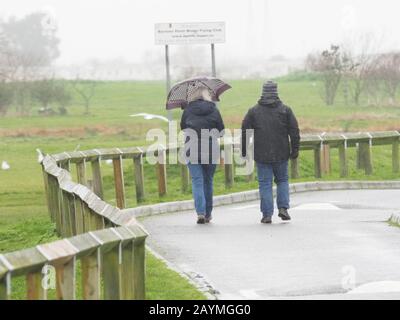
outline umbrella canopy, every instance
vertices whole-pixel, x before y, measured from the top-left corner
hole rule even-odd
[[[174,85],[170,91],[167,98],[166,109],[171,109],[181,107],[185,107],[188,102],[188,98],[191,94],[195,90],[200,87],[204,87],[208,89],[212,93],[212,97],[214,101],[219,101],[219,96],[225,91],[231,88],[231,86],[219,79],[212,77],[197,77],[184,80]]]

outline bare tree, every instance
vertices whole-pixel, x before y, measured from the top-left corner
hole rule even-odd
[[[1,116],[5,116],[7,112],[9,107],[12,103],[13,99],[13,92],[10,84],[3,81],[1,82],[0,83],[0,114]]]
[[[53,102],[58,105],[59,114],[64,115],[67,113],[67,107],[71,100],[71,95],[68,91],[64,80],[57,80],[53,78],[49,78],[38,81],[33,82],[31,89],[33,99],[40,103],[41,109],[39,110],[40,114],[47,115],[52,115],[56,113],[56,112],[52,106]]]
[[[359,105],[361,96],[374,79],[376,71],[376,53],[380,42],[372,33],[366,33],[350,39],[343,45],[345,53],[349,60],[350,69],[347,69],[345,76],[345,82],[344,91],[350,93],[353,102],[357,105]]]
[[[91,101],[95,94],[95,90],[97,85],[97,82],[93,80],[81,80],[78,78],[72,82],[72,87],[78,94],[83,101],[83,102],[85,109],[85,113],[86,115],[90,114],[90,107]]]
[[[390,102],[392,104],[396,104],[397,101],[396,96],[398,89],[400,85],[400,52],[390,52],[392,53],[387,53],[379,55],[378,64],[378,71],[379,75],[383,82],[384,87],[386,91],[389,96]]]
[[[347,56],[342,53],[339,46],[335,45],[331,45],[330,49],[316,54],[310,54],[307,58],[306,62],[306,66],[313,71],[318,73],[321,75],[324,86],[323,94],[325,102],[328,106],[333,105],[337,92],[339,85],[343,75],[344,71],[348,68],[349,60]]]
[[[54,100],[54,96],[55,80],[52,78],[48,79],[44,79],[33,83],[31,92],[33,99],[40,103],[42,107],[45,111],[49,109],[50,105],[50,103]]]
[[[13,86],[17,112],[21,114],[27,114],[31,105],[30,101],[32,82],[43,77],[43,74],[47,73],[47,68],[55,58],[59,57],[59,52],[58,48],[59,40],[56,35],[57,29],[56,25],[49,15],[43,12],[36,12],[20,18],[11,17],[6,21],[0,21],[0,79],[10,82],[13,82]]]
[[[63,115],[67,114],[67,108],[70,104],[72,99],[71,93],[69,92],[68,87],[65,80],[58,80],[54,88],[54,102],[58,103],[59,107],[59,115]]]

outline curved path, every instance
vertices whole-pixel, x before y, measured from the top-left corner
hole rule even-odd
[[[273,225],[264,225],[259,223],[260,217],[258,202],[249,202],[215,208],[213,222],[208,225],[196,225],[194,212],[182,212],[149,217],[144,219],[143,223],[150,233],[150,246],[163,256],[181,269],[196,271],[206,278],[219,292],[218,299],[270,299],[285,298],[358,299],[381,298],[400,299],[400,228],[389,226],[387,220],[392,212],[400,210],[400,190],[353,190],[349,191],[326,191],[298,193],[291,196],[291,208],[292,221],[284,223],[275,215]]]

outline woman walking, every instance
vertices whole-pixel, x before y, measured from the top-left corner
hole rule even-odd
[[[185,152],[187,164],[192,178],[192,190],[197,216],[197,223],[202,224],[210,222],[212,218],[213,200],[213,179],[217,163],[219,163],[220,147],[217,139],[223,135],[224,125],[221,115],[212,98],[213,93],[206,87],[195,86],[188,95],[188,103],[183,112],[180,125],[185,134]]]

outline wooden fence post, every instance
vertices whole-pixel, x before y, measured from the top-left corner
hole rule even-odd
[[[45,178],[46,191],[47,197],[46,195],[48,206],[49,214],[52,222],[57,223],[56,201],[55,196],[55,187],[53,179],[55,178],[45,172],[44,168],[43,167],[44,180]]]
[[[327,144],[323,144],[322,146],[321,155],[322,153],[321,162],[321,173],[325,174],[329,174],[331,171],[330,151],[330,146]]]
[[[86,232],[90,231],[101,230],[105,228],[105,224],[104,217],[99,215],[91,209],[90,209],[86,203],[83,203],[83,208],[84,224],[85,230]]]
[[[142,229],[136,226],[131,226],[133,227],[128,228],[136,235],[134,239],[133,246],[133,260],[134,266],[133,264],[134,274],[133,272],[134,280],[134,299],[139,300],[145,300],[145,278],[146,274],[145,265],[145,240],[147,236]]]
[[[94,222],[96,230],[101,230],[105,228],[105,220],[103,216],[96,214],[98,213],[92,212],[92,219],[94,219]]]
[[[291,179],[295,179],[299,178],[298,165],[298,158],[294,159],[290,159],[291,178]]]
[[[121,239],[120,248],[120,268],[122,280],[121,283],[121,299],[126,300],[134,300],[134,248],[133,235],[131,231],[127,228],[113,228],[112,231]]]
[[[81,199],[78,199],[80,198],[74,196],[75,215],[76,233],[77,235],[85,232],[84,219],[84,215],[82,203]]]
[[[347,148],[345,140],[344,142],[340,144],[338,148],[339,150],[339,157],[340,173],[340,177],[347,177],[348,175],[348,169],[347,152]]]
[[[122,249],[122,263],[121,268],[123,280],[121,284],[122,285],[121,292],[121,299],[126,300],[134,300],[134,270],[133,265],[134,259],[133,250],[133,241],[130,241],[130,243],[124,245]]]
[[[75,256],[71,260],[64,264],[58,265],[56,267],[56,295],[58,300],[75,300]]]
[[[73,195],[61,190],[62,196],[63,219],[64,221],[65,233],[64,237],[72,237],[70,236],[76,235],[76,227],[75,208],[74,199]]]
[[[56,232],[57,230],[58,235],[62,236],[63,228],[62,208],[61,205],[60,193],[59,186],[57,178],[54,177],[49,175],[50,181],[49,179],[49,184],[51,192],[50,196],[51,196],[52,207],[54,211],[56,227]]]
[[[189,190],[190,180],[190,176],[188,168],[186,164],[180,164],[181,172],[181,189],[183,193],[185,193]]]
[[[361,153],[362,155],[362,147],[360,143],[356,143],[356,169],[359,170],[364,169],[364,165],[363,163]]]
[[[359,145],[360,163],[365,172],[366,175],[371,175],[373,171],[372,161],[371,152],[371,148],[369,142],[360,142]]]
[[[71,236],[70,231],[70,227],[69,222],[70,224],[69,215],[69,210],[68,203],[66,199],[66,194],[60,189],[58,190],[59,196],[60,207],[61,223],[61,236],[63,237],[67,237]]]
[[[43,164],[42,167],[42,172],[44,181],[44,185],[46,202],[48,208],[48,212],[51,220],[52,222],[56,222],[55,221],[54,213],[51,207],[50,198],[50,192],[49,188],[48,181],[49,180],[47,172],[45,170]]]
[[[96,230],[94,222],[92,222],[90,209],[84,201],[80,199],[82,209],[83,217],[83,221],[84,233]]]
[[[100,298],[100,249],[96,249],[93,253],[81,259],[82,284],[83,300],[99,300]]]
[[[11,277],[8,269],[0,262],[0,301],[3,300],[7,300],[10,298],[9,295],[10,283]]]
[[[77,177],[77,179],[78,183],[86,186],[87,185],[86,170],[86,163],[84,159],[81,161],[76,163]]]
[[[144,176],[143,159],[143,155],[144,154],[140,153],[133,157],[134,173],[136,196],[137,203],[143,202],[145,198],[144,183]]]
[[[42,283],[43,276],[41,272],[41,270],[38,270],[40,271],[28,273],[26,277],[27,291],[27,300],[46,300],[47,298],[47,293],[45,289],[43,288]]]
[[[91,161],[92,176],[93,182],[93,192],[102,199],[104,199],[103,188],[102,175],[101,173],[100,158],[96,158]]]
[[[190,173],[187,164],[187,160],[188,160],[185,154],[185,148],[183,144],[179,149],[178,155],[177,160],[178,158],[178,163],[180,167],[181,179],[181,191],[184,193],[188,192],[190,184]]]
[[[314,149],[314,169],[315,177],[317,178],[321,178],[322,174],[321,167],[321,144],[318,144]]]
[[[124,181],[122,163],[122,159],[123,158],[119,157],[113,159],[114,179],[115,183],[115,187],[116,199],[117,207],[121,209],[125,208],[125,198]]]
[[[399,157],[399,137],[395,138],[395,139],[392,144],[392,170],[394,173],[398,173],[400,168]]]
[[[73,247],[80,251],[75,255],[76,259],[80,259],[81,265],[82,298],[85,300],[99,300],[100,298],[101,287],[100,280],[100,268],[101,252],[100,246],[102,241],[95,239],[90,233],[86,233],[79,236],[71,238],[69,240]]]
[[[159,196],[161,197],[167,194],[167,183],[166,162],[166,153],[165,149],[160,149],[157,151],[158,161],[156,165],[156,171],[157,175],[158,183]]]
[[[122,240],[120,235],[112,229],[105,229],[103,230],[89,233],[100,245],[101,259],[101,269],[103,277],[104,297],[105,300],[117,300],[121,299],[121,258]]]
[[[6,275],[1,279],[0,280],[0,301],[2,300],[6,300],[10,299],[9,292],[9,288],[10,284],[8,282],[8,276]]]
[[[233,186],[234,180],[233,156],[233,143],[225,143],[224,146],[224,164],[225,180],[225,184],[226,188],[230,188]]]
[[[67,171],[70,171],[70,164],[69,160],[68,160],[61,162],[60,165],[61,168]]]
[[[119,259],[119,245],[118,245],[103,254],[102,263],[102,268],[104,284],[104,300],[120,300],[121,296],[121,279]]]

